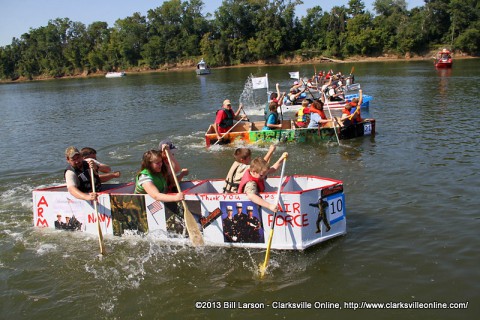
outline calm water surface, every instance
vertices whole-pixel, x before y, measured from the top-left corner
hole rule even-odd
[[[193,71],[132,75],[119,79],[92,79],[62,80],[0,85],[0,161],[0,319],[154,319],[177,318],[193,319],[258,318],[269,319],[334,317],[340,319],[472,319],[480,313],[479,228],[480,117],[476,109],[480,84],[480,60],[456,61],[452,70],[435,70],[431,62],[369,63],[316,65],[317,70],[332,68],[347,74],[354,65],[356,76],[365,93],[374,96],[368,113],[377,120],[377,136],[336,143],[293,145],[279,145],[274,157],[290,152],[285,174],[312,174],[344,180],[349,234],[302,252],[272,252],[268,277],[259,280],[257,265],[263,261],[265,251],[238,249],[178,247],[151,237],[106,237],[108,255],[102,259],[97,258],[98,244],[96,238],[80,234],[33,229],[31,193],[34,188],[62,183],[62,174],[65,163],[63,152],[68,145],[95,147],[100,160],[123,172],[118,182],[130,182],[139,167],[143,152],[157,146],[159,141],[169,137],[179,147],[178,158],[182,165],[189,168],[191,179],[223,178],[233,160],[233,146],[205,149],[203,135],[224,99],[231,99],[235,106],[242,99],[251,118],[261,118],[260,105],[265,99],[264,89],[245,96],[245,83],[249,75],[262,76],[268,72],[271,89],[278,81],[284,91],[289,86],[288,72],[299,71],[303,77],[313,74],[313,65],[223,69],[206,76],[196,76]],[[348,309],[344,302],[468,302],[468,309],[408,309],[358,310]],[[311,309],[276,309],[268,305],[263,309],[195,309],[195,301],[271,303],[275,301],[312,303]],[[315,309],[314,302],[338,303],[342,309]],[[269,146],[253,146],[254,155],[263,155]]]

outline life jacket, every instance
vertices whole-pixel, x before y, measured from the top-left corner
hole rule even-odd
[[[167,191],[167,182],[164,177],[160,174],[152,174],[148,169],[144,169],[139,173],[138,173],[135,179],[135,189],[134,193],[137,194],[145,194],[147,193],[143,187],[143,186],[139,184],[139,179],[140,175],[146,175],[152,179],[153,183],[157,188],[159,192],[164,193]]]
[[[244,193],[244,188],[247,183],[251,181],[252,181],[256,182],[258,189],[259,192],[263,192],[265,189],[265,183],[264,179],[259,178],[255,178],[251,175],[250,170],[249,168],[248,170],[246,170],[240,182],[239,188],[238,189],[238,193]]]
[[[73,171],[77,177],[80,184],[78,187],[79,190],[86,193],[93,191],[91,182],[90,169],[89,165],[87,161],[82,161],[82,169],[76,169],[69,165],[67,167],[64,172],[64,176],[67,171]],[[101,191],[101,183],[98,174],[94,172],[95,187],[95,191]]]
[[[227,109],[222,108],[222,109],[217,110],[217,113],[221,111],[225,112],[227,118],[224,118],[219,124],[220,127],[223,128],[229,128],[233,126],[233,121],[235,116],[232,109],[227,110]]]
[[[304,111],[305,107],[301,107],[297,113],[297,120],[295,121],[300,122],[306,122],[307,120],[307,115]]]
[[[267,117],[265,121],[264,127],[267,127],[269,129],[267,126],[268,119],[270,118],[270,115],[273,115],[275,119],[274,125],[275,124],[280,124],[279,118],[278,117],[278,113],[276,112],[270,112]]]
[[[327,120],[327,118],[323,110],[319,110],[315,108],[310,108],[310,112],[313,113],[315,113],[319,115],[321,119],[326,120]],[[321,123],[321,125],[322,127],[327,125],[327,123]]]
[[[236,177],[240,174],[245,171],[245,169],[248,166],[241,163],[237,161],[236,160],[230,169],[225,180],[225,184],[223,190],[224,193],[236,193],[238,190],[239,182],[240,182],[237,177],[237,180]],[[243,170],[239,171],[239,170],[242,166],[245,168]]]

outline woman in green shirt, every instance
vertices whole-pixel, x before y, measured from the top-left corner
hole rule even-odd
[[[168,194],[168,174],[169,176],[168,164],[162,156],[162,151],[154,150],[150,150],[144,153],[142,160],[141,168],[135,179],[135,194],[147,194],[157,201],[168,202],[176,202],[184,200],[184,194],[181,192]],[[163,152],[170,152],[169,148],[164,148]]]

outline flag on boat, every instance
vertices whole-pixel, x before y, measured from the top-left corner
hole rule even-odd
[[[268,80],[266,76],[264,77],[252,77],[252,88],[255,89],[259,89],[268,88]]]
[[[290,78],[297,79],[301,78],[299,76],[299,72],[289,72]]]
[[[156,201],[151,204],[147,206],[150,211],[153,214],[164,208],[161,203],[162,202]]]

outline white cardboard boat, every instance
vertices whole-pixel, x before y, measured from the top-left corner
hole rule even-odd
[[[286,177],[282,185],[280,204],[285,212],[277,212],[271,249],[302,250],[319,243],[346,233],[346,212],[342,181],[314,176],[296,175]],[[208,246],[220,246],[266,248],[274,214],[270,210],[257,206],[247,198],[246,194],[222,194],[223,180],[214,180],[186,181],[181,183],[189,211],[193,214]],[[135,195],[133,183],[115,185],[104,185],[98,199],[98,209],[101,228],[104,236],[121,236],[125,233],[153,234],[162,240],[184,244],[189,243],[183,221],[181,204],[159,202],[147,195]],[[96,215],[91,201],[78,200],[67,191],[66,185],[33,190],[33,226],[41,228],[62,229],[97,234]],[[280,177],[269,177],[266,182],[266,191],[260,195],[269,202],[275,201],[277,187],[280,181]],[[232,219],[226,220],[228,209],[233,209]],[[237,215],[237,207],[246,216]],[[71,219],[67,225],[66,217]]]

